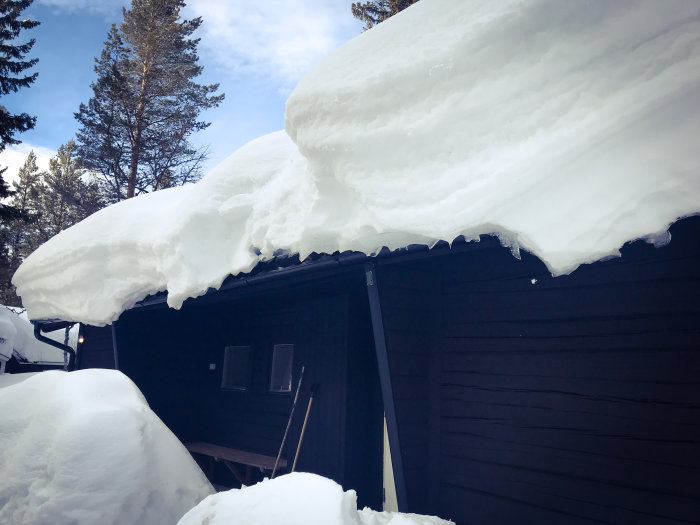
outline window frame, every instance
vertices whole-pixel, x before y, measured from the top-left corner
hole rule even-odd
[[[224,358],[222,366],[222,373],[220,386],[220,390],[244,392],[250,390],[252,383],[252,345],[228,345],[224,347]],[[245,349],[247,352],[247,365],[244,372],[245,376],[245,380],[244,384],[234,384],[236,385],[227,384],[227,379],[234,379],[229,377],[231,374],[227,374],[227,363],[231,362],[231,366],[235,366],[233,359],[229,358],[229,351],[233,351],[237,349]]]
[[[272,394],[291,394],[294,371],[294,343],[277,343],[272,346],[268,387],[268,392]],[[283,348],[290,348],[290,354],[288,364],[283,372],[288,373],[289,382],[286,388],[281,384],[279,388],[275,388],[274,379],[277,379],[275,372],[276,368],[275,367],[279,361],[278,354],[278,350]],[[280,381],[275,382],[280,384]]]

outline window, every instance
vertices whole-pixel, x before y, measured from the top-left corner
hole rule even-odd
[[[270,392],[291,392],[292,380],[292,372],[293,354],[294,344],[276,344],[273,348],[270,384]]]
[[[250,346],[227,346],[225,348],[223,369],[221,387],[223,389],[242,390],[246,390],[250,387],[251,365],[251,350]]]

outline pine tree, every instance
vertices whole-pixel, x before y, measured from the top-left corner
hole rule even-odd
[[[97,80],[92,84],[93,97],[74,114],[81,126],[78,135],[79,151],[86,168],[100,175],[103,193],[110,202],[115,202],[138,194],[188,182],[197,179],[206,152],[195,148],[189,142],[190,134],[206,128],[210,124],[197,120],[202,110],[218,106],[225,95],[214,95],[219,85],[200,85],[193,81],[203,70],[197,63],[197,47],[199,40],[190,37],[202,23],[202,18],[179,21],[180,9],[185,6],[183,0],[132,0],[131,10],[123,10],[124,20],[119,28],[112,26],[100,57],[96,61]]]
[[[37,158],[32,150],[18,173],[18,179],[14,184],[14,190],[11,202],[12,206],[17,212],[17,216],[7,222],[4,231],[5,238],[6,264],[4,271],[0,272],[0,304],[16,306],[21,305],[11,281],[12,276],[24,258],[36,248],[38,241],[36,222],[39,215],[42,175],[36,163]]]
[[[37,228],[38,239],[34,248],[46,241],[61,231],[77,223],[101,207],[96,184],[84,181],[88,176],[77,154],[77,145],[71,140],[60,146],[55,157],[49,161],[49,171],[43,175],[43,183],[40,187],[39,196]]]
[[[2,219],[0,226],[4,220],[8,220],[12,218],[12,216],[16,214],[16,211],[7,206],[1,203],[3,200],[11,196],[13,193],[7,184],[4,179],[4,175],[8,168],[0,168],[0,219]]]
[[[34,38],[21,44],[14,43],[23,29],[30,29],[37,26],[39,22],[26,19],[20,20],[20,13],[32,4],[32,0],[0,0],[0,97],[29,86],[35,81],[38,74],[24,75],[23,72],[36,64],[38,59],[24,60],[25,55],[31,50],[35,42]],[[36,118],[24,113],[17,115],[11,114],[5,106],[0,105],[0,153],[4,150],[6,146],[19,143],[13,134],[26,131],[34,127]],[[11,206],[0,204],[0,223],[17,217],[17,212]],[[3,178],[7,168],[0,168],[0,200],[11,195],[11,191]]]
[[[19,218],[8,221],[4,229],[7,264],[4,271],[0,271],[0,304],[13,305],[21,305],[11,282],[11,277],[24,259],[46,241],[61,231],[75,224],[101,208],[105,204],[100,200],[98,185],[83,168],[77,154],[77,146],[72,140],[60,146],[55,157],[49,161],[49,172],[39,170],[36,155],[31,151],[18,174],[18,179],[14,184],[14,193],[10,203],[19,213]]]
[[[13,183],[14,189],[11,205],[20,213],[21,217],[11,222],[8,228],[10,233],[8,245],[11,251],[11,266],[18,267],[21,260],[33,250],[36,242],[32,233],[33,225],[36,221],[40,213],[40,199],[43,175],[38,168],[36,154],[31,151],[18,173],[18,179]]]
[[[365,23],[364,29],[367,30],[378,24],[397,13],[417,2],[419,0],[371,0],[371,1],[352,3],[351,10],[354,17]]]

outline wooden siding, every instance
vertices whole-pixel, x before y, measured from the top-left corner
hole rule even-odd
[[[431,450],[438,436],[438,429],[435,423],[435,411],[439,409],[439,403],[432,403],[434,396],[430,381],[435,353],[435,299],[439,282],[423,261],[422,263],[409,265],[395,264],[378,269],[378,278],[388,356],[400,442],[409,511],[419,513],[430,513],[436,493],[429,480],[436,475],[433,469],[437,462],[430,462],[434,455]],[[392,450],[390,454],[395,455],[399,452]]]
[[[557,523],[578,524],[607,523],[700,523],[700,262],[700,219],[692,217],[674,226],[672,243],[660,249],[639,241],[623,249],[623,257],[582,267],[569,276],[552,278],[542,263],[525,253],[519,261],[503,248],[476,245],[478,250],[406,264],[406,271],[387,266],[384,272],[395,277],[383,296],[383,307],[392,337],[388,336],[395,396],[405,404],[399,422],[404,456],[415,468],[406,471],[408,486],[419,487],[423,482],[436,499],[420,494],[410,510],[428,510],[463,524]],[[428,313],[429,294],[416,283],[430,283],[429,275],[439,275],[440,298]],[[438,432],[438,466],[432,471],[423,469],[417,456],[423,453],[426,460]],[[437,389],[438,412],[424,407]],[[439,356],[431,368],[426,360],[437,344]]]
[[[134,309],[124,314],[118,326],[121,369],[140,387],[153,409],[182,441],[203,441],[276,457],[285,430],[302,364],[305,368],[304,382],[283,454],[291,467],[309,399],[311,384],[318,383],[320,387],[311,409],[297,470],[314,472],[335,479],[347,489],[356,489],[360,503],[374,504],[380,500],[381,478],[371,473],[381,471],[381,404],[378,400],[376,365],[372,369],[373,347],[367,344],[371,328],[368,322],[353,322],[351,313],[368,317],[363,286],[359,271],[355,279],[335,281],[234,299],[230,294],[217,303],[211,295],[202,307],[198,300],[188,301],[180,311],[163,308]],[[230,345],[251,346],[251,387],[245,391],[220,389],[225,348]],[[281,343],[294,344],[292,393],[269,392],[272,347]],[[364,464],[365,459],[377,462]]]
[[[357,488],[358,508],[368,507],[375,509],[382,509],[382,493],[383,411],[376,356],[372,334],[364,283],[360,282],[350,297],[348,321],[349,347],[347,373],[347,389],[345,473],[345,488]]]
[[[111,326],[101,327],[97,327],[86,325],[81,326],[81,334],[84,338],[84,342],[79,349],[76,362],[77,369],[90,368],[101,368],[114,369],[115,365],[112,336],[112,330]]]
[[[289,448],[289,456],[293,458],[310,396],[310,387],[318,382],[319,388],[313,402],[299,459],[298,469],[310,471],[338,480],[344,480],[345,458],[344,454],[346,425],[345,410],[347,399],[347,380],[345,372],[347,367],[347,296],[342,295],[334,300],[322,297],[305,300],[299,306],[297,329],[297,339],[300,350],[300,361],[306,365],[304,395],[300,396],[299,411]]]
[[[207,356],[198,350],[206,347],[209,334],[206,326],[196,323],[189,324],[189,312],[164,309],[126,311],[118,322],[117,336],[118,340],[120,369],[133,380],[140,389],[151,407],[170,429],[183,441],[194,441],[199,440],[201,429],[209,427],[206,412],[201,409],[208,379]]]

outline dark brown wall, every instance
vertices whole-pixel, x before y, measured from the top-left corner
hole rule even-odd
[[[436,304],[439,281],[436,274],[431,271],[431,263],[425,261],[418,264],[390,264],[379,269],[378,278],[385,334],[389,359],[396,416],[399,425],[401,453],[405,475],[407,496],[411,512],[429,513],[431,498],[436,497],[434,488],[429,481],[436,462],[433,456],[438,427],[432,424],[439,404],[430,402],[434,396],[431,392],[431,376],[435,374],[436,335],[437,329]],[[393,449],[392,455],[398,454]]]
[[[328,476],[357,491],[361,504],[380,505],[381,439],[381,407],[373,346],[369,344],[371,329],[366,320],[367,303],[360,271],[355,278],[288,288],[235,298],[230,295],[217,301],[209,295],[206,301],[188,301],[181,311],[163,308],[136,309],[125,313],[117,324],[120,367],[141,389],[154,410],[183,441],[206,441],[245,450],[276,456],[285,430],[302,365],[305,373],[299,400],[283,454],[291,467],[309,400],[311,384],[318,383],[320,387],[312,405],[297,468]],[[249,345],[252,349],[252,383],[247,392],[220,389],[224,350],[227,345]],[[281,394],[268,392],[273,344],[294,343],[294,371],[292,392]]]
[[[202,324],[202,318],[191,319],[189,312],[163,309],[127,311],[123,314],[116,326],[120,370],[130,377],[142,391],[151,407],[172,431],[184,441],[194,440],[205,429],[209,432],[209,421],[201,408],[205,398],[207,382],[209,378],[207,358],[201,350],[207,347],[211,333],[210,328]]]
[[[414,277],[386,266],[381,282],[383,303],[400,434],[405,456],[409,500],[415,510],[429,510],[462,523],[478,524],[525,523],[700,523],[700,241],[700,220],[694,217],[674,227],[672,244],[660,249],[641,242],[624,248],[622,258],[585,266],[568,276],[552,278],[538,260],[526,254],[519,261],[503,248],[483,243],[464,253],[405,265],[415,271]],[[416,292],[429,275],[440,275],[440,298],[430,316],[426,309],[426,294]],[[420,448],[429,456],[438,433],[438,467],[431,470],[410,469]],[[426,429],[424,403],[438,389],[438,409],[429,410]],[[438,372],[425,387],[426,370],[434,370],[437,362]],[[415,412],[400,408],[413,395]],[[425,483],[429,489],[415,500],[416,488]],[[426,356],[433,355],[433,368],[426,364]]]
[[[366,506],[375,509],[382,509],[383,468],[383,410],[377,365],[377,359],[372,334],[366,293],[363,286],[353,287],[354,292],[350,297],[348,317],[349,340],[349,356],[347,370],[347,389],[345,472],[345,478],[348,488],[358,487],[358,502],[359,508]]]
[[[77,368],[106,368],[111,369],[115,368],[114,355],[111,326],[97,327],[87,325],[83,325],[80,332],[84,339],[84,343],[79,347],[77,357]]]

